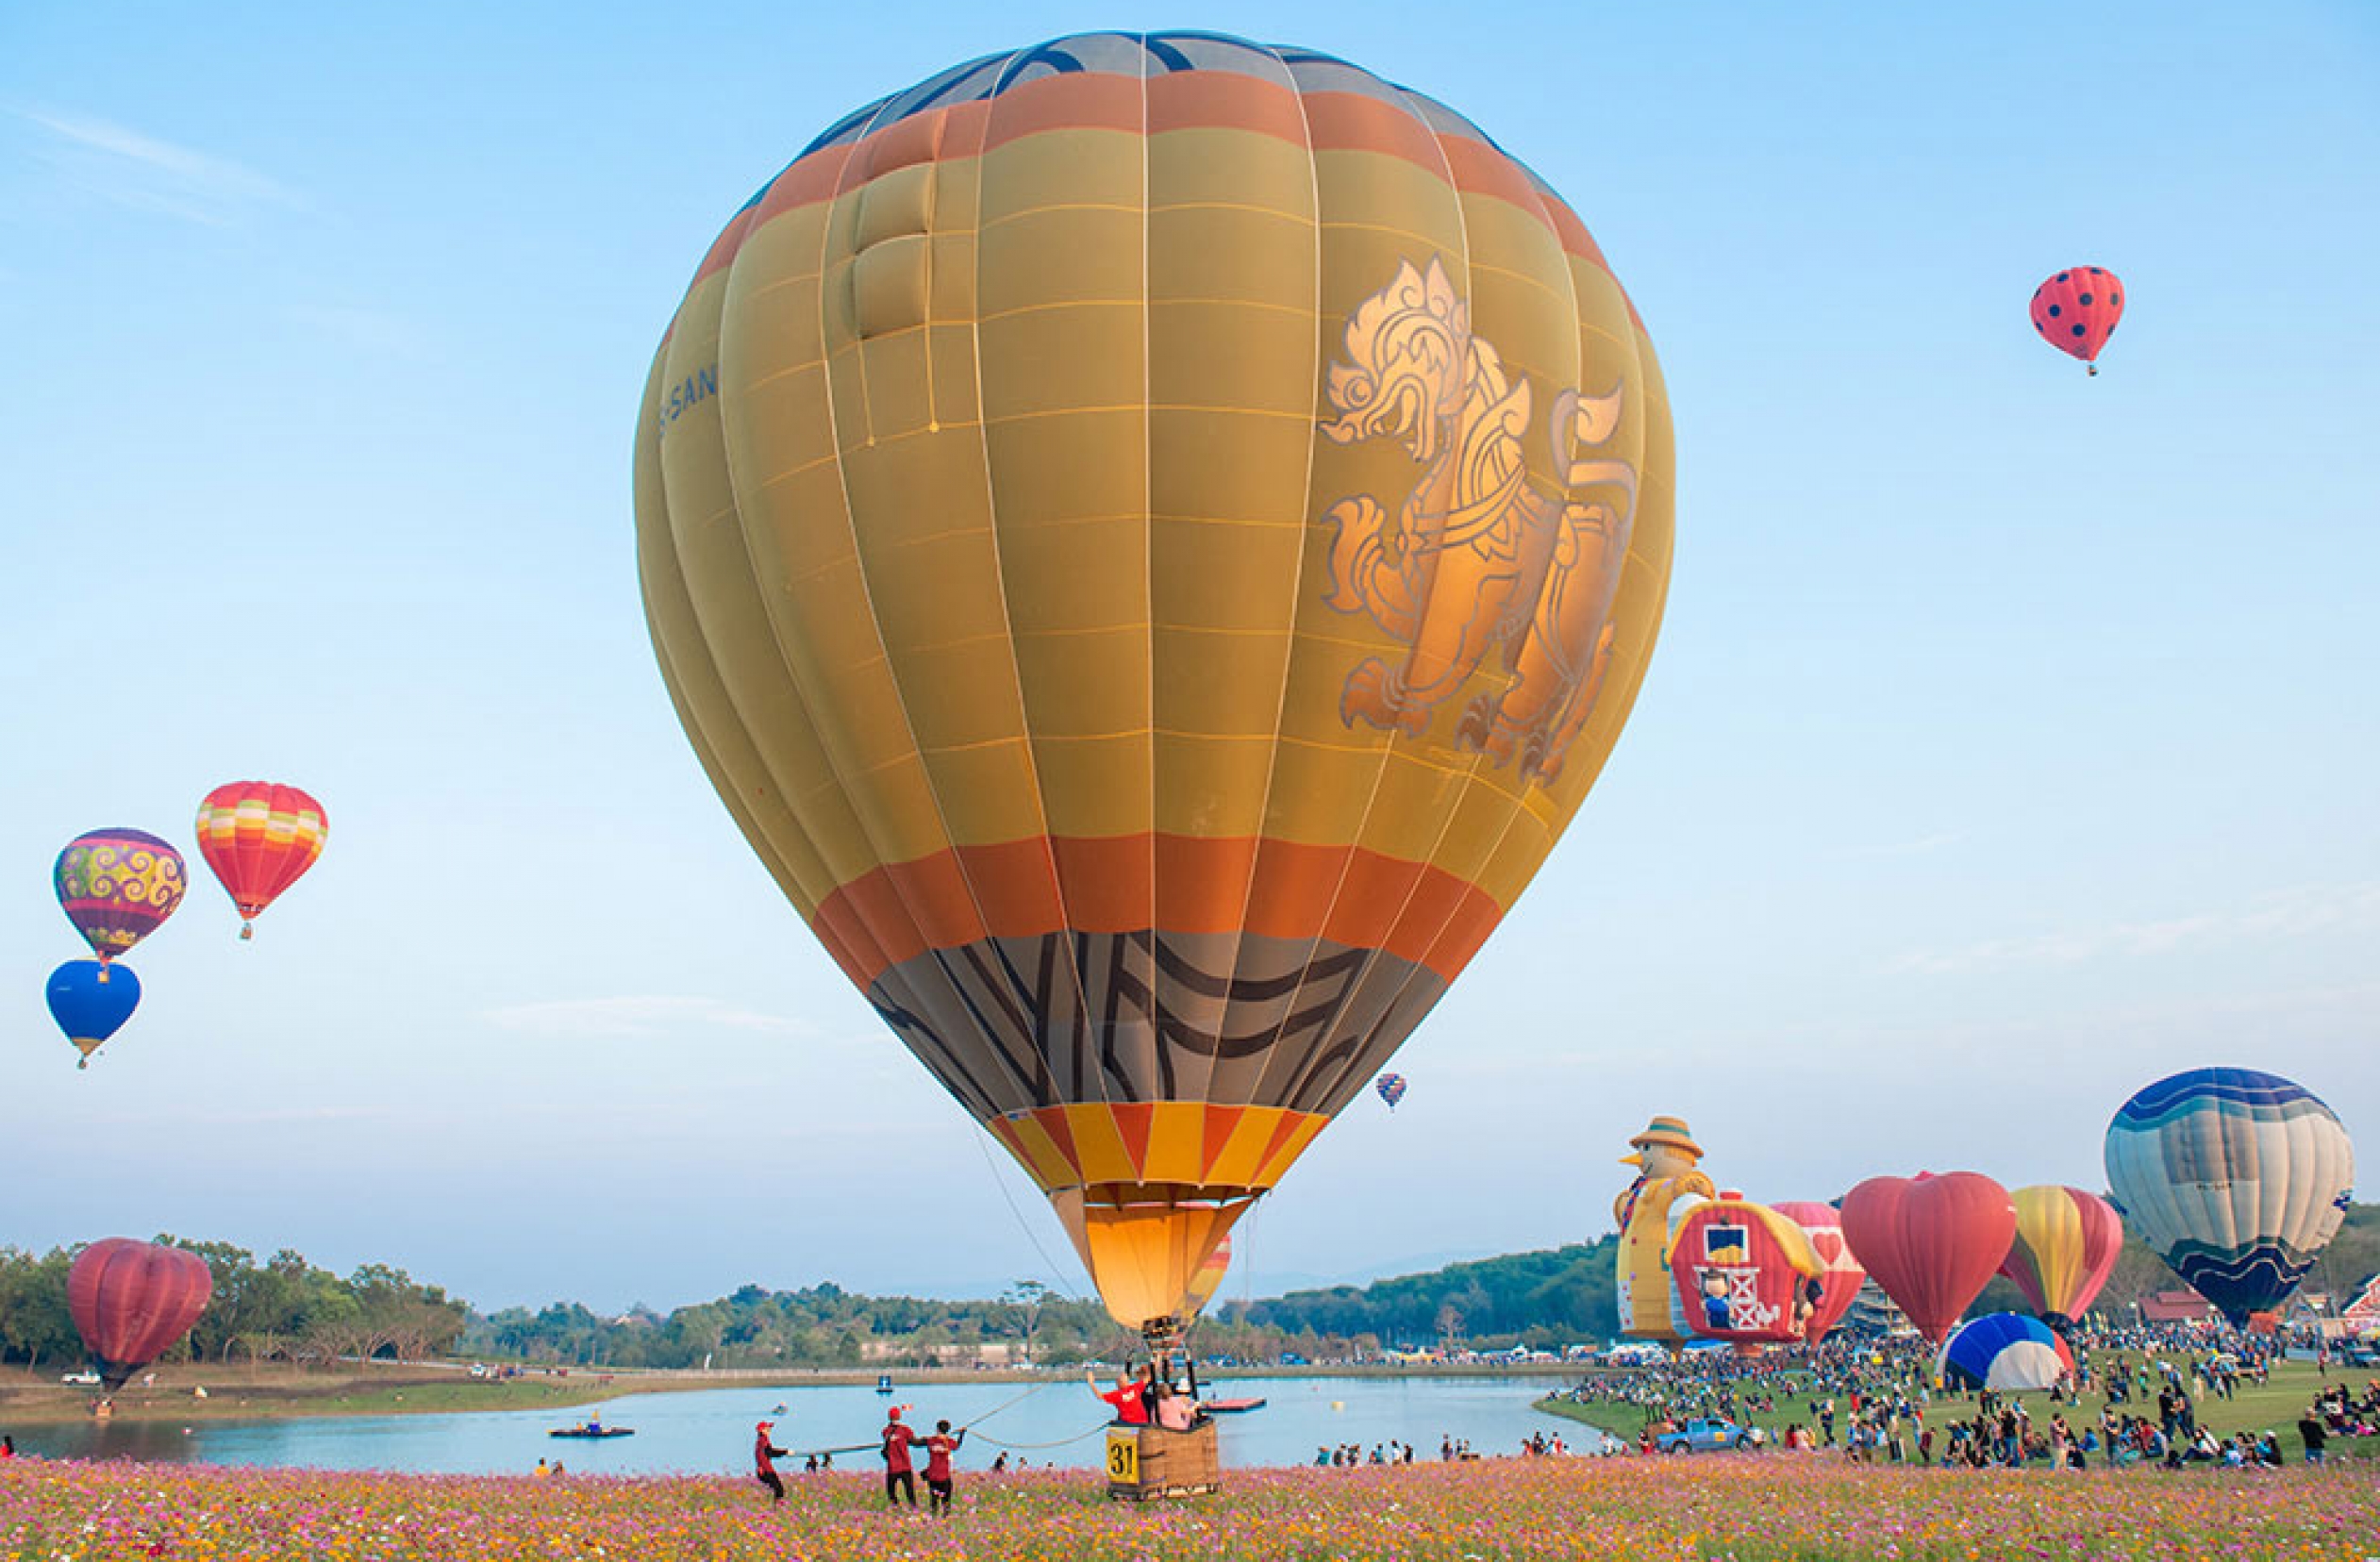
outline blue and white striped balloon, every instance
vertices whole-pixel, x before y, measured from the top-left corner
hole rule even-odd
[[[2111,1188],[2128,1227],[2162,1255],[2169,1266],[2236,1324],[2285,1302],[2339,1228],[2352,1195],[2354,1152],[2343,1124],[2325,1104],[2294,1082],[2252,1070],[2217,1067],[2176,1074],[2141,1089],[2119,1110],[2107,1132],[2104,1155]]]

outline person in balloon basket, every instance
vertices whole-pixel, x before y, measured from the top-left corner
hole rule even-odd
[[[922,1440],[928,1455],[924,1474],[928,1494],[929,1514],[945,1517],[950,1513],[955,1487],[952,1456],[964,1440],[966,1430],[962,1427],[954,1434],[950,1421],[940,1420],[936,1424],[936,1432]]]
[[[1095,1378],[1086,1370],[1086,1383],[1097,1398],[1111,1407],[1115,1423],[1126,1425],[1146,1425],[1152,1421],[1156,1397],[1154,1386],[1155,1371],[1153,1366],[1146,1370],[1143,1379],[1137,1382],[1128,1375],[1120,1375],[1115,1389],[1107,1391],[1099,1390]]]
[[[887,1423],[880,1433],[882,1456],[886,1465],[885,1488],[888,1504],[897,1507],[905,1499],[909,1509],[917,1508],[911,1448],[924,1441],[901,1420],[907,1406],[895,1405],[889,1408]]]
[[[789,1451],[774,1446],[772,1437],[774,1422],[763,1421],[756,1425],[755,1457],[757,1481],[773,1491],[772,1504],[781,1504],[785,1496],[785,1486],[773,1462],[775,1458],[789,1456]]]

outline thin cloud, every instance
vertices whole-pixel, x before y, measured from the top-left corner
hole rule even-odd
[[[2261,895],[2242,908],[2147,922],[2124,922],[1981,941],[1953,949],[1917,952],[1892,962],[1887,969],[1894,974],[1960,975],[2025,967],[2070,966],[2105,958],[2155,956],[2217,944],[2380,928],[2380,883],[2363,882],[2341,885],[2303,887]]]
[[[230,226],[244,210],[259,206],[304,207],[297,192],[245,164],[145,135],[111,122],[91,117],[18,109],[17,115],[47,134],[42,159],[75,186],[118,205],[216,227]]]
[[[526,1035],[576,1038],[650,1038],[707,1029],[810,1036],[816,1028],[799,1020],[741,1007],[714,998],[642,995],[553,1001],[504,1006],[485,1012],[483,1018],[501,1028]]]
[[[422,333],[410,323],[399,317],[371,310],[334,307],[298,305],[285,309],[285,316],[294,324],[330,337],[347,346],[373,354],[418,361],[429,357]]]

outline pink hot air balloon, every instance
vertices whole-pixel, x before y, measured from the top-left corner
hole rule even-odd
[[[2011,1196],[1999,1183],[1975,1172],[1954,1172],[1938,1176],[1922,1172],[1915,1178],[1875,1177],[1859,1184],[1842,1200],[1840,1227],[1855,1255],[1929,1342],[1939,1345],[1958,1318],[1998,1271],[2015,1238],[2016,1214]]]
[[[93,1243],[77,1256],[69,1271],[67,1291],[71,1314],[106,1388],[111,1392],[175,1344],[192,1327],[211,1298],[211,1273],[204,1259],[187,1250],[118,1238]]]
[[[1825,1268],[1817,1303],[1806,1327],[1805,1340],[1815,1347],[1840,1322],[1853,1304],[1867,1274],[1844,1238],[1839,1212],[1828,1205],[1806,1200],[1775,1204],[1771,1208],[1802,1227]]]

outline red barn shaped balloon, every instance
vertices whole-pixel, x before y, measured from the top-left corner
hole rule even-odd
[[[1801,1340],[1824,1268],[1803,1228],[1789,1218],[1729,1190],[1711,1201],[1696,1201],[1673,1228],[1670,1246],[1673,1281],[1688,1325],[1699,1336],[1746,1343]]]

